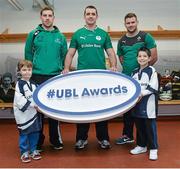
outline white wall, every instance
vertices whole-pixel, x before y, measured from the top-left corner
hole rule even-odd
[[[157,29],[157,25],[161,25],[165,29],[180,29],[180,24],[179,20],[180,16],[180,0],[54,0],[55,6],[55,14],[56,18],[55,23],[63,32],[72,32],[78,28],[84,25],[83,16],[83,11],[86,6],[91,4],[96,6],[99,12],[99,16],[98,25],[107,30],[107,26],[110,26],[112,30],[124,30],[123,19],[125,14],[132,11],[136,13],[139,19],[140,23],[140,28],[144,30],[153,30]],[[0,29],[1,33],[5,28],[10,28],[10,32],[15,33],[29,32],[32,29],[40,22],[39,17],[39,10],[32,8],[32,0],[18,0],[22,5],[25,9],[22,11],[16,11],[8,2],[4,0],[0,0]]]
[[[170,71],[175,70],[177,71],[180,70],[180,40],[156,40],[158,52],[158,61],[155,65],[156,68],[158,72],[159,72],[162,74],[164,73],[165,69],[170,69]],[[7,71],[12,72],[15,76],[16,69],[16,65],[19,59],[24,57],[24,43],[9,43],[7,44],[0,44],[0,60],[1,58],[0,67],[0,74],[1,74]],[[117,49],[117,40],[114,40],[112,41],[115,52]],[[75,66],[76,68],[77,52],[76,54],[73,61],[73,66]],[[119,59],[118,61],[118,70],[121,70],[121,65],[120,67]]]
[[[98,25],[102,27],[106,30],[109,25],[112,31],[125,30],[123,23],[123,19],[125,14],[129,12],[135,12],[139,19],[139,28],[142,30],[157,30],[157,25],[161,25],[165,29],[169,30],[174,29],[180,29],[180,0],[54,0],[55,4],[55,15],[56,17],[55,24],[59,27],[62,32],[73,32],[84,25],[83,15],[83,11],[86,5],[95,5],[98,9],[99,14]],[[39,15],[39,10],[32,8],[32,0],[18,0],[22,5],[25,9],[22,11],[17,11],[5,0],[0,0],[0,32],[4,31],[6,28],[10,28],[10,33],[27,33],[37,26],[40,22]],[[162,72],[170,66],[171,69],[180,69],[179,62],[180,64],[180,40],[157,40],[158,49],[159,57],[159,61],[156,65],[157,69]],[[17,58],[23,58],[24,54],[24,43],[9,43],[7,44],[0,44],[0,55],[1,61],[0,70],[0,74],[6,71],[12,71],[16,68],[11,64],[9,62],[11,59],[13,64],[19,59]],[[117,40],[113,40],[113,45],[116,52]],[[76,65],[75,60],[73,65]],[[119,68],[120,70],[120,65],[118,62]],[[174,68],[173,63],[175,66]]]

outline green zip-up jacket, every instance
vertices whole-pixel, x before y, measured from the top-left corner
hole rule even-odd
[[[33,74],[46,75],[57,75],[63,70],[64,62],[65,57],[67,52],[67,42],[65,36],[60,32],[58,28],[54,26],[54,30],[50,31],[45,30],[40,24],[36,29],[30,32],[27,38],[25,46],[25,59],[31,61],[33,64]]]

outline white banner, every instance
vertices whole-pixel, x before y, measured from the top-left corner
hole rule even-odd
[[[64,75],[60,75],[50,79],[38,87],[33,96],[35,102],[38,106],[41,111],[46,115],[52,118],[57,119],[61,121],[70,122],[81,123],[102,121],[116,117],[126,112],[135,105],[137,101],[140,94],[140,85],[132,78],[117,72],[114,72],[106,70],[85,70],[81,71],[77,71],[69,73]]]

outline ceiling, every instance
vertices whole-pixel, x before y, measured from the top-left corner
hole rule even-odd
[[[7,10],[8,9],[20,11],[28,8],[44,8],[45,6],[49,6],[53,8],[54,6],[54,0],[1,0],[0,4],[1,8],[4,7],[2,8]]]
[[[45,5],[58,7],[64,4],[68,5],[68,8],[72,8],[78,5],[79,6],[81,6],[83,4],[91,4],[96,5],[101,7],[102,5],[105,6],[107,5],[110,9],[111,7],[111,6],[116,9],[117,8],[120,10],[127,6],[130,8],[138,6],[142,6],[147,5],[149,6],[149,9],[151,9],[151,7],[155,8],[159,7],[162,8],[162,6],[168,6],[170,9],[172,5],[175,4],[180,7],[180,0],[175,0],[171,1],[167,0],[125,0],[0,0],[0,10],[21,10],[26,9],[24,10],[35,8],[43,8]],[[171,12],[170,10],[169,15]]]

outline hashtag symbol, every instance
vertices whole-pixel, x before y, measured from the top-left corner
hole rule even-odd
[[[50,89],[47,93],[47,97],[49,98],[53,98],[55,95],[55,90],[53,89],[54,90]]]

